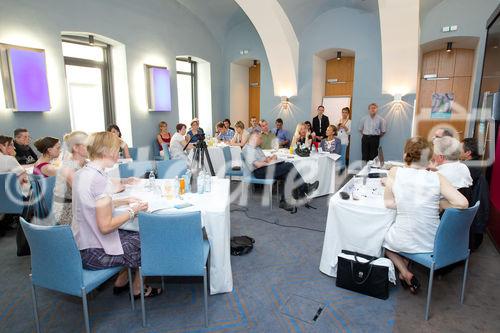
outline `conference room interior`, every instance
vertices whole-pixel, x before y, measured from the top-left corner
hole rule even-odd
[[[500,0],[100,0],[0,0],[0,332],[500,332],[500,257],[500,129]]]

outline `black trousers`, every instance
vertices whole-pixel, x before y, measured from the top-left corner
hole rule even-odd
[[[254,170],[252,174],[257,178],[262,179],[274,179],[278,181],[278,190],[280,194],[281,200],[283,200],[290,195],[292,190],[298,188],[305,192],[306,190],[306,186],[305,182],[297,170],[292,163],[286,162],[279,163],[262,167]],[[294,187],[293,189],[290,188],[286,196],[285,195],[285,183],[293,181]]]
[[[363,135],[362,138],[362,160],[365,162],[374,159],[378,154],[378,150],[380,142],[380,136],[378,135]]]

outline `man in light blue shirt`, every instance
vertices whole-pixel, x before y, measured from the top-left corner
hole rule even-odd
[[[219,133],[217,137],[218,140],[224,142],[230,142],[234,135],[235,134],[233,130],[226,128],[223,122],[220,122],[216,124],[217,129],[218,133]]]
[[[279,144],[280,148],[289,148],[290,144],[290,136],[289,132],[285,129],[283,127],[283,121],[281,118],[277,118],[275,122],[276,127],[272,130],[272,133],[276,136],[279,141]]]

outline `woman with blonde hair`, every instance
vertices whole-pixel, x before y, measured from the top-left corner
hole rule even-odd
[[[87,149],[90,162],[76,173],[73,180],[73,189],[72,193],[74,213],[71,226],[77,246],[80,251],[84,269],[96,270],[119,266],[139,269],[141,261],[140,240],[138,232],[119,230],[120,226],[135,218],[138,212],[148,210],[148,204],[135,198],[112,199],[113,187],[105,171],[117,162],[121,143],[117,136],[108,132],[99,132],[90,135],[87,142]],[[123,270],[117,277],[114,290],[115,294],[128,290],[128,278],[127,270]],[[134,297],[139,297],[141,286],[138,271],[133,282]],[[145,286],[145,297],[158,296],[163,290]],[[114,207],[126,206],[126,212],[114,214]]]
[[[53,207],[53,211],[55,224],[62,225],[72,224],[72,189],[74,174],[86,164],[87,153],[86,142],[88,136],[85,132],[79,131],[73,131],[73,132],[66,134],[63,139],[66,154],[58,173],[54,190]]]
[[[242,121],[237,121],[235,125],[235,134],[231,140],[230,143],[231,146],[235,146],[244,147],[248,140],[250,135],[246,130],[245,132],[245,127]]]
[[[35,147],[42,155],[37,161],[34,165],[33,174],[45,177],[55,176],[57,174],[57,170],[56,166],[52,164],[54,160],[58,158],[60,154],[60,150],[61,146],[59,139],[52,137],[44,137],[35,141],[34,144]]]
[[[420,137],[408,139],[405,145],[403,158],[406,164],[405,168],[392,168],[385,182],[384,201],[387,208],[396,209],[396,218],[394,222],[386,233],[383,245],[386,249],[386,256],[392,261],[399,271],[399,278],[404,286],[409,287],[412,293],[416,293],[420,284],[414,275],[408,268],[409,261],[398,254],[398,252],[413,253],[425,253],[432,252],[434,247],[434,240],[440,220],[439,215],[440,210],[451,207],[463,209],[468,207],[467,199],[458,191],[439,173],[426,170],[428,164],[433,154],[431,144],[426,140]]]
[[[312,138],[311,133],[308,129],[307,124],[303,122],[298,124],[297,124],[295,132],[292,139],[291,147],[292,147],[296,148],[297,144],[303,145],[304,143],[307,148],[310,148],[312,143]]]
[[[170,145],[170,142],[172,137],[170,133],[169,131],[168,133],[168,126],[167,122],[163,121],[160,121],[158,127],[159,125],[159,133],[157,136],[157,141],[159,146],[160,154],[162,157],[164,154],[162,144],[165,144]]]

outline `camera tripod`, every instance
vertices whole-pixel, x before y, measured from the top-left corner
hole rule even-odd
[[[192,162],[191,163],[191,170],[204,170],[205,168],[205,158],[208,163],[209,169],[211,176],[215,176],[216,175],[214,171],[214,170],[210,156],[208,152],[207,145],[205,141],[199,140],[195,145]]]

